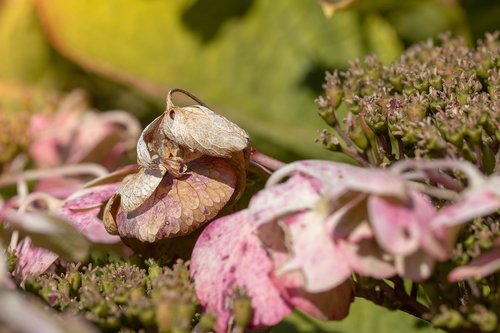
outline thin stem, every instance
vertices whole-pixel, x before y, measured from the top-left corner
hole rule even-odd
[[[446,188],[454,191],[459,192],[463,190],[463,186],[461,182],[445,173],[437,170],[424,170],[424,171],[429,179],[430,180],[435,183],[441,185]]]
[[[286,165],[287,164],[283,162],[276,159],[265,154],[260,152],[253,148],[251,148],[250,158],[252,162],[256,164],[269,170],[274,171],[279,169]]]
[[[397,302],[401,302],[402,304],[401,310],[417,317],[422,318],[422,314],[429,312],[429,309],[417,301],[409,297],[406,293],[398,295],[386,282],[382,281],[378,281],[377,285],[378,284],[383,292],[391,299]]]
[[[177,92],[181,93],[187,96],[192,99],[200,105],[210,109],[206,104],[197,97],[191,93],[183,89],[179,88],[174,88],[169,91],[167,97],[167,110],[171,108],[170,107],[174,105],[172,101],[172,95]]]
[[[103,167],[97,164],[89,163],[81,164],[66,166],[62,166],[57,168],[41,170],[29,170],[24,172],[12,174],[5,174],[0,177],[0,187],[4,187],[21,181],[37,180],[43,178],[61,176],[72,176],[86,174],[98,177],[108,174],[108,171]]]
[[[439,188],[431,186],[421,183],[410,181],[409,180],[409,185],[413,188],[420,192],[424,193],[436,198],[453,201],[458,199],[459,197],[458,193],[454,191],[442,188]]]
[[[368,167],[370,166],[370,163],[369,163],[361,157],[358,151],[354,148],[355,146],[354,142],[350,139],[340,127],[338,123],[336,123],[334,127],[334,128],[338,135],[340,135],[342,139],[346,144],[346,146],[343,150],[344,152],[358,162],[361,166]]]

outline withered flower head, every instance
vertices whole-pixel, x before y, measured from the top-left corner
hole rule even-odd
[[[131,238],[150,243],[166,238],[186,235],[212,219],[229,203],[235,201],[244,189],[249,155],[249,138],[245,131],[225,118],[216,114],[193,95],[181,89],[173,89],[168,94],[166,111],[145,128],[140,137],[137,146],[137,162],[140,168],[139,172],[124,179],[123,184],[109,202],[104,213],[104,219],[107,231],[125,238]],[[183,107],[176,106],[171,99],[174,92],[181,92],[200,104]]]

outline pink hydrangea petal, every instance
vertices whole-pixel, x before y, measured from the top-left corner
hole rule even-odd
[[[376,238],[382,248],[392,254],[403,255],[411,254],[417,250],[421,242],[421,237],[430,230],[427,226],[435,215],[435,209],[428,198],[415,191],[410,191],[410,200],[404,203],[377,196],[370,196],[367,205],[368,205],[369,217]]]
[[[229,303],[236,288],[243,288],[251,300],[253,311],[252,325],[257,327],[274,325],[291,312],[291,308],[287,305],[280,295],[269,275],[273,269],[273,264],[255,234],[255,227],[248,222],[248,211],[244,210],[217,220],[213,222],[203,231],[194,248],[191,261],[190,272],[194,282],[197,295],[201,303],[208,311],[216,314],[217,320],[215,327],[216,332],[227,332],[228,323],[231,311]]]
[[[304,289],[304,277],[299,271],[295,271],[279,275],[271,274],[271,277],[285,300],[294,307],[312,316],[322,320],[341,320],[348,314],[351,303],[353,299],[353,291],[349,279],[335,288],[319,293],[313,293],[309,292]],[[268,251],[272,257],[275,267],[278,267],[289,259],[289,254],[276,251]]]
[[[343,253],[347,261],[352,268],[353,271],[361,275],[381,279],[388,278],[396,274],[396,269],[394,268],[394,264],[391,257],[384,252],[377,244],[374,239],[363,239],[356,242],[350,242],[343,240],[338,240],[338,247]]]
[[[417,282],[422,281],[430,277],[434,269],[435,263],[435,259],[428,254],[420,249],[415,252],[407,256],[403,257],[396,257],[395,261],[395,265],[397,272],[400,276],[411,280]]]
[[[289,274],[285,274],[278,277],[274,277],[275,283],[285,300],[294,307],[312,316],[321,320],[340,320],[345,318],[349,312],[350,305],[353,298],[353,292],[350,280],[346,281],[335,288],[318,293],[307,292],[303,287],[302,279],[297,271]]]
[[[283,223],[285,227],[286,242],[288,245],[291,256],[290,260],[280,267],[277,275],[295,270],[299,270],[304,275],[305,281],[304,289],[311,292],[322,292],[335,287],[342,283],[350,276],[352,272],[342,253],[335,245],[331,237],[327,232],[323,222],[324,216],[314,211],[306,211],[308,212],[298,213],[285,219]]]
[[[407,188],[404,179],[398,175],[389,171],[381,169],[373,169],[357,167],[342,163],[317,160],[305,160],[291,163],[275,172],[268,180],[267,186],[272,186],[291,174],[299,173],[320,179],[324,188],[328,189],[336,186],[340,183],[344,184],[349,188],[356,191],[381,195],[393,196],[403,200],[407,198]]]
[[[249,205],[249,209],[251,217],[250,221],[257,226],[270,222],[288,214],[308,208],[312,208],[319,198],[318,187],[318,180],[300,175],[295,175],[286,182],[263,190],[254,195]]]
[[[321,184],[323,188],[330,187],[337,184],[342,179],[350,173],[353,172],[356,167],[346,164],[320,160],[303,160],[288,164],[272,174],[266,185],[268,187],[273,186],[280,182],[287,177],[297,173],[321,180]]]
[[[439,211],[437,216],[433,219],[432,224],[435,227],[449,227],[459,225],[469,221],[475,218],[493,213],[500,208],[500,195],[497,191],[499,189],[495,189],[490,186],[485,186],[485,187],[473,190],[463,195],[461,200],[451,205],[446,206]]]
[[[449,273],[448,278],[449,282],[455,282],[466,279],[470,278],[474,278],[478,279],[489,275],[494,273],[500,269],[500,246],[498,246],[493,249],[487,252],[479,257],[468,264],[464,266],[460,266],[454,269]]]
[[[17,260],[15,268],[13,273],[15,278],[21,283],[24,284],[25,280],[30,276],[42,274],[58,259],[58,255],[50,251],[33,245],[30,239],[26,237],[18,244],[16,250]]]
[[[84,235],[90,240],[97,243],[116,243],[120,241],[120,237],[111,235],[105,230],[103,222],[97,217],[104,202],[108,200],[115,192],[119,187],[121,183],[112,183],[84,189],[75,193],[67,199],[63,205],[57,209],[57,213],[65,217]]]
[[[43,192],[49,194],[54,197],[60,199],[64,199],[68,197],[83,186],[83,181],[72,178],[52,177],[50,178],[45,178],[38,181],[34,189],[34,192]]]

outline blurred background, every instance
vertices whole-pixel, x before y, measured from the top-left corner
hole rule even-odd
[[[135,115],[145,125],[162,112],[167,91],[174,87],[185,88],[206,102],[213,110],[224,115],[248,131],[256,148],[286,161],[307,158],[332,158],[332,154],[313,142],[324,125],[317,115],[314,100],[321,93],[325,70],[346,69],[350,60],[374,53],[385,63],[389,63],[411,44],[447,32],[463,36],[471,46],[487,32],[500,29],[500,2],[492,0],[357,0],[323,0],[323,8],[317,0],[170,0],[0,0],[0,147],[5,151],[14,144],[23,145],[22,136],[31,114],[43,111],[53,98],[79,88],[85,90],[93,106],[99,110],[125,110]],[[294,315],[275,328],[274,332],[316,332],[320,331],[349,332],[428,332],[435,331],[410,316],[376,307],[362,300],[356,300],[349,318],[340,323],[321,324],[301,314]],[[324,11],[338,8],[329,19]]]
[[[6,99],[35,94],[41,95],[81,88],[86,90],[94,107],[101,110],[121,109],[134,113],[145,125],[164,110],[164,99],[169,88],[180,87],[191,91],[215,110],[237,123],[251,134],[254,146],[263,151],[288,161],[304,158],[332,157],[313,140],[323,125],[316,113],[315,98],[320,94],[325,70],[345,69],[349,60],[375,53],[387,64],[407,46],[446,31],[463,36],[471,45],[486,32],[498,29],[500,22],[500,2],[483,0],[357,0],[323,0],[323,6],[346,7],[336,10],[331,18],[327,18],[317,0],[242,0],[238,1],[184,0],[0,0],[0,102],[5,110]]]

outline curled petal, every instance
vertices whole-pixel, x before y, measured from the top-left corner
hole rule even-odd
[[[269,275],[272,271],[273,264],[255,234],[255,227],[248,222],[248,212],[244,210],[217,220],[213,222],[203,231],[194,248],[191,261],[190,272],[195,284],[196,293],[202,305],[209,311],[216,314],[217,318],[215,328],[216,332],[227,332],[231,311],[231,306],[230,302],[236,289],[244,289],[251,301],[253,311],[252,326],[269,326],[274,325],[291,312],[291,308],[287,305],[280,295]]]
[[[143,202],[137,209],[130,211],[115,207],[116,211],[115,219],[117,230],[120,236],[127,238],[136,238],[144,242],[152,242],[165,238],[185,235],[214,218],[219,212],[230,200],[234,192],[236,184],[236,177],[234,171],[225,160],[211,157],[204,157],[193,161],[188,164],[190,172],[181,178],[173,178],[168,172],[150,197]],[[123,205],[123,201],[128,193],[120,190],[119,196]],[[113,209],[113,205],[108,205],[109,209]],[[112,223],[107,222],[108,226],[112,226]],[[113,202],[119,202],[114,197]]]
[[[422,281],[430,277],[433,271],[435,264],[435,258],[432,257],[424,251],[420,249],[409,255],[404,257],[400,256],[396,256],[395,261],[395,267],[398,274],[403,277],[411,280],[417,282]]]
[[[251,218],[250,221],[257,226],[273,221],[283,216],[305,209],[314,207],[315,203],[319,198],[318,187],[318,180],[298,174],[292,177],[286,182],[263,190],[254,195],[249,205]]]
[[[244,150],[249,145],[249,138],[246,132],[235,124],[204,106],[195,105],[186,107],[173,107],[166,111],[165,121],[162,124],[162,128],[166,134],[167,138],[175,142],[179,145],[201,153],[205,155],[219,157],[230,158],[233,152]]]
[[[350,276],[352,272],[345,258],[326,231],[323,221],[323,216],[313,211],[298,213],[285,219],[283,222],[286,236],[286,243],[291,253],[291,259],[278,269],[278,275],[295,270],[300,270],[305,279],[304,289],[311,292],[322,292],[335,287],[342,283]]]
[[[166,172],[159,169],[141,169],[135,175],[131,175],[124,179],[123,185],[119,188],[118,192],[121,196],[121,206],[124,211],[131,211],[138,208],[140,206],[152,195],[162,180]]]
[[[500,209],[500,177],[492,177],[491,182],[488,186],[483,186],[479,188],[473,189],[463,194],[461,200],[451,205],[445,207],[440,210],[432,223],[434,227],[449,227],[459,225],[469,221],[474,218],[490,214]]]
[[[469,278],[474,278],[478,279],[492,274],[500,269],[500,246],[496,246],[494,249],[487,252],[468,264],[467,265],[458,267],[452,270],[448,276],[448,280],[451,282],[455,282]]]
[[[407,255],[415,252],[421,243],[421,238],[424,237],[426,232],[430,232],[428,225],[436,213],[434,207],[428,198],[417,192],[411,190],[410,195],[410,200],[404,203],[377,196],[370,196],[368,202],[369,218],[376,238],[382,248],[392,254],[403,255]]]
[[[392,258],[382,251],[373,238],[367,238],[354,242],[350,242],[342,240],[337,241],[339,249],[343,254],[354,272],[364,276],[368,276],[379,279],[383,279],[388,278],[396,274],[396,272]]]

